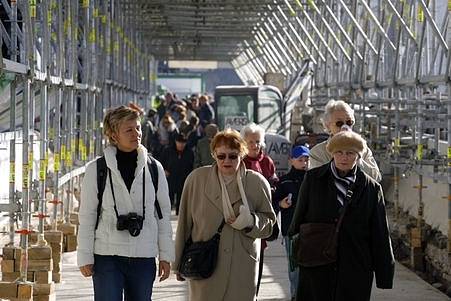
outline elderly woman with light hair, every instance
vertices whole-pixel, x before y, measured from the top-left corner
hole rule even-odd
[[[359,135],[350,131],[336,133],[327,143],[326,150],[333,159],[328,163],[308,171],[301,186],[293,220],[287,234],[292,237],[299,233],[297,260],[300,266],[296,300],[323,301],[370,301],[373,279],[374,275],[376,280],[376,288],[389,289],[393,287],[394,267],[394,258],[391,245],[382,188],[375,180],[362,171],[358,163],[366,148],[366,141]],[[336,248],[320,247],[322,241],[329,241],[330,228],[336,234]],[[332,253],[336,255],[334,259],[322,255]],[[307,239],[313,232],[317,238],[312,240]]]
[[[247,156],[243,160],[247,168],[258,172],[264,176],[269,182],[272,188],[278,179],[275,170],[275,166],[273,161],[268,155],[264,153],[263,149],[265,148],[265,130],[261,126],[254,123],[251,123],[242,128],[240,133],[242,137],[246,142],[248,148],[248,152]]]
[[[243,160],[247,168],[255,171],[263,175],[270,184],[272,193],[275,191],[275,186],[278,181],[278,178],[275,172],[275,165],[273,161],[263,150],[265,147],[265,130],[261,126],[254,123],[251,123],[242,128],[241,134],[247,145],[248,153]],[[257,293],[260,286],[262,274],[264,257],[264,251],[267,246],[266,240],[262,240],[260,255],[259,275],[257,289]]]
[[[325,107],[325,111],[323,120],[323,124],[326,130],[330,135],[331,138],[336,134],[342,131],[351,130],[355,122],[354,111],[348,104],[341,100],[330,100]],[[358,160],[358,164],[362,169],[367,174],[377,181],[381,181],[382,177],[376,162],[370,149],[365,145],[362,155]],[[331,154],[327,152],[326,147],[329,140],[315,145],[310,152],[310,168],[314,168],[320,166],[329,162],[332,158]]]

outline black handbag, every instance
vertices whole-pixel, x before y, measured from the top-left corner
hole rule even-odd
[[[210,240],[206,241],[193,242],[191,236],[189,238],[185,244],[178,270],[182,277],[193,280],[205,279],[210,277],[213,273],[216,267],[217,263],[218,252],[221,233],[226,220],[223,220],[216,233]]]
[[[345,200],[345,204],[339,216],[337,223],[305,223],[300,225],[299,234],[297,238],[297,247],[295,251],[298,264],[303,267],[315,267],[330,264],[336,262],[337,260],[338,236],[340,228],[348,206],[350,204],[353,193],[350,187],[347,192]]]

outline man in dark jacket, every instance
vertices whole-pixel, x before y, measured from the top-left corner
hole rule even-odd
[[[163,151],[161,161],[167,177],[169,189],[169,193],[172,204],[175,206],[176,213],[178,216],[179,203],[185,180],[193,169],[194,154],[192,150],[186,147],[187,139],[184,135],[178,133],[175,139],[175,145],[169,146]]]
[[[200,124],[202,128],[205,128],[207,124],[213,123],[215,116],[213,107],[209,104],[208,100],[208,96],[204,95],[203,95],[199,97],[200,108],[199,111],[198,116],[200,120]]]
[[[273,206],[276,212],[281,211],[281,230],[287,254],[289,279],[290,283],[290,291],[292,300],[295,300],[296,294],[296,289],[298,284],[299,270],[297,267],[290,264],[291,250],[291,241],[287,235],[295,210],[298,197],[298,193],[308,167],[309,159],[309,148],[299,145],[292,148],[290,161],[291,167],[289,172],[281,177],[277,184],[273,199]]]
[[[318,244],[310,244],[306,239],[307,230],[302,239],[304,248],[298,259],[300,263],[299,284],[297,290],[297,300],[322,301],[370,301],[373,278],[375,274],[377,288],[386,289],[392,288],[394,275],[394,259],[389,232],[382,189],[379,183],[363,172],[357,164],[358,160],[366,147],[366,143],[361,136],[349,131],[338,133],[330,139],[326,148],[333,158],[331,162],[310,170],[306,174],[300,190],[294,216],[288,232],[290,237],[300,232],[300,225],[309,224],[310,229],[319,224],[335,224],[343,210],[345,213],[338,234],[336,253],[337,258],[335,262],[329,263],[314,263],[302,256],[308,250],[308,255],[315,254],[315,260],[324,253],[324,249],[320,250],[315,248]],[[308,229],[305,225],[303,229]]]

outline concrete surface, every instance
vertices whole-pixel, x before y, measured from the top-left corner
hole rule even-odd
[[[372,294],[371,300],[422,301],[434,301],[451,300],[451,299],[424,281],[414,273],[397,263],[396,270],[395,288],[391,290],[382,290],[374,288]],[[289,285],[287,273],[287,265],[284,250],[280,239],[270,243],[265,255],[265,262],[262,283],[259,296],[259,300],[289,300]],[[57,284],[56,292],[58,301],[84,301],[93,300],[93,294],[91,278],[85,278],[81,276],[76,265],[76,252],[65,253],[63,257],[63,280],[61,284]],[[164,300],[179,301],[188,300],[187,295],[187,283],[176,281],[175,276],[171,275],[169,279],[160,283],[157,282],[154,287],[153,300]],[[175,218],[172,223],[174,231],[176,227]]]

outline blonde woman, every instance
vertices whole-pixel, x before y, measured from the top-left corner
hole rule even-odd
[[[161,164],[156,161],[158,173],[158,189],[156,195],[152,180],[152,176],[148,166],[148,156],[146,148],[141,143],[141,126],[139,112],[132,108],[121,106],[108,111],[104,119],[104,133],[111,144],[104,151],[107,175],[100,211],[98,211],[97,161],[88,164],[81,190],[81,202],[79,216],[80,222],[77,257],[80,270],[84,277],[93,277],[94,291],[94,300],[99,301],[123,300],[123,294],[127,300],[146,301],[151,299],[153,283],[157,272],[155,257],[159,259],[158,273],[161,282],[169,277],[170,263],[174,258],[174,252],[170,219],[170,203],[166,178]],[[155,215],[155,206],[156,198],[161,209],[161,219]]]

